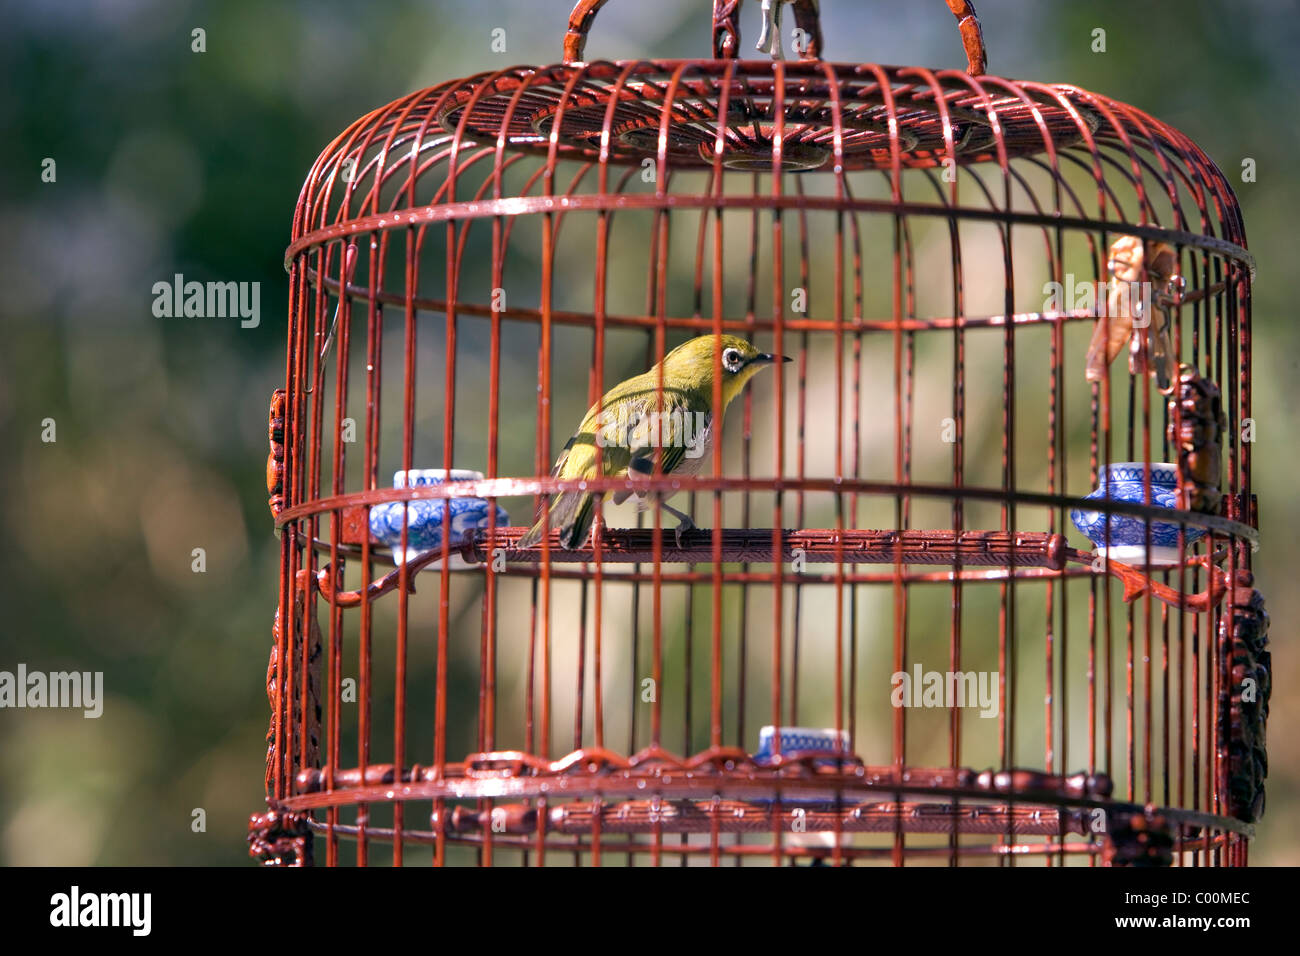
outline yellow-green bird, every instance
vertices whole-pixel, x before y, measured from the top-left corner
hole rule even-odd
[[[599,477],[645,479],[653,474],[656,455],[660,458],[663,475],[697,475],[713,445],[712,412],[716,352],[721,349],[722,412],[759,370],[787,358],[759,351],[754,345],[735,335],[706,335],[687,341],[667,354],[663,361],[663,405],[657,401],[658,365],[611,388],[587,413],[575,434],[569,439],[554,466],[551,477],[582,480]],[[582,546],[590,531],[603,493],[571,491],[556,495],[548,512],[519,540],[518,547],[534,547],[550,527],[560,529],[560,545],[571,550]],[[695,527],[689,516],[664,504],[664,509],[681,520],[676,532],[680,547],[682,532]],[[614,501],[619,505],[635,493],[644,503],[647,493],[633,489],[616,491]],[[600,452],[600,467],[597,471],[597,448]]]

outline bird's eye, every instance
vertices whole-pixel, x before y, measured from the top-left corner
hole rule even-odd
[[[729,348],[724,351],[723,356],[724,365],[728,371],[737,372],[741,365],[741,356],[738,350],[733,348]]]

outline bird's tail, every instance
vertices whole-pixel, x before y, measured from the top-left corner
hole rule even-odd
[[[595,517],[596,496],[589,492],[566,492],[558,495],[549,509],[549,513],[536,523],[517,543],[517,548],[535,547],[550,528],[558,528],[560,532],[560,543],[562,547],[571,550],[581,547],[589,533]]]

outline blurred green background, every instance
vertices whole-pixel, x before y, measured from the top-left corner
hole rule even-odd
[[[0,601],[0,668],[103,670],[108,700],[98,721],[67,711],[0,711],[0,862],[89,864],[240,863],[246,816],[259,808],[267,708],[263,680],[276,587],[278,551],[265,501],[266,405],[272,389],[282,384],[287,281],[282,265],[294,201],[317,153],[354,118],[413,89],[509,63],[557,61],[569,0],[197,3],[180,0],[27,0],[7,7],[0,43],[0,104],[6,147],[0,155],[0,462],[0,525],[4,533]],[[1299,7],[1290,2],[980,2],[992,73],[1070,83],[1135,104],[1190,134],[1236,183],[1259,273],[1255,291],[1255,484],[1265,536],[1256,569],[1273,617],[1274,669],[1268,812],[1251,855],[1254,863],[1300,864],[1300,693],[1290,623],[1300,611],[1293,570],[1300,564],[1290,413],[1300,404],[1300,338],[1286,301],[1297,214]],[[956,66],[962,62],[952,19],[941,3],[825,1],[827,59]],[[612,3],[601,15],[588,46],[589,57],[700,56],[707,52],[706,0],[658,0],[653,4]],[[152,286],[179,271],[189,279],[261,282],[261,322],[154,318]],[[190,551],[199,540],[207,549],[207,572],[192,573]],[[492,52],[490,30],[507,28],[507,53]],[[1258,181],[1240,184],[1241,161],[1257,160]],[[1107,30],[1108,53],[1090,51],[1096,27]],[[191,52],[191,29],[206,30],[206,53]],[[194,808],[207,811],[206,833],[190,828]],[[46,157],[58,163],[55,183],[40,179]],[[46,418],[56,421],[57,442],[40,440]],[[756,32],[756,8],[743,21],[748,45]]]

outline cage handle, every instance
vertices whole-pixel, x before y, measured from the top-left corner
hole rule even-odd
[[[740,37],[739,14],[742,0],[713,0],[713,45],[714,59],[736,59],[739,54]],[[583,62],[586,39],[595,16],[608,0],[578,0],[570,16],[568,27],[564,40],[564,64]],[[799,4],[812,7],[815,19],[815,0],[798,0]]]
[[[956,19],[967,60],[967,72],[974,77],[987,73],[987,52],[979,17],[971,0],[944,0]],[[739,16],[742,0],[712,0],[713,14],[712,36],[714,59],[734,59],[739,57],[740,35]],[[583,62],[586,40],[596,15],[609,0],[578,0],[571,14],[564,40],[564,64]],[[770,0],[778,5],[784,2],[792,3],[796,24],[808,39],[801,53],[801,59],[815,60],[820,58],[823,42],[819,13],[819,0]],[[780,38],[773,38],[779,47]]]
[[[967,73],[972,76],[981,76],[987,72],[987,51],[983,35],[981,22],[971,0],[946,0],[948,7],[958,22],[958,27],[967,59]]]

